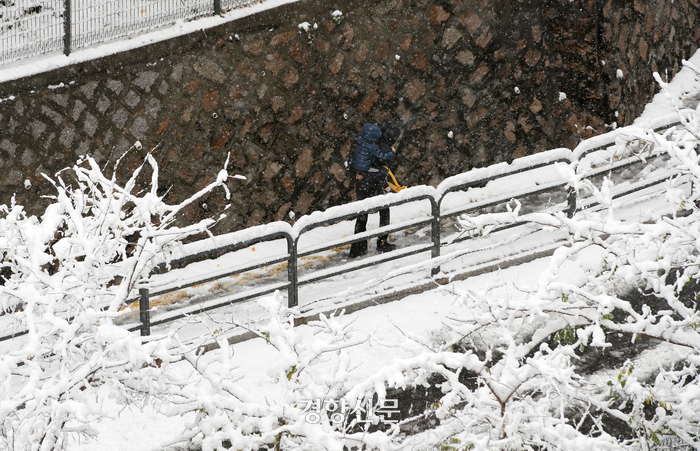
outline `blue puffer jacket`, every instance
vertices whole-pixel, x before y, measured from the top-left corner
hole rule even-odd
[[[380,151],[379,147],[377,142],[382,135],[380,127],[375,124],[365,124],[362,130],[355,139],[355,145],[350,166],[361,171],[366,171],[370,169],[374,156],[380,160],[385,161],[392,159],[395,155],[394,151],[384,152]]]

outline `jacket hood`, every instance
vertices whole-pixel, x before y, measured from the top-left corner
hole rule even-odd
[[[389,120],[384,120],[380,125],[383,140],[389,144],[389,145],[393,145],[399,138],[401,134],[401,129],[397,122]]]
[[[382,130],[375,124],[369,123],[364,125],[360,134],[360,135],[370,141],[375,141],[379,139],[382,135]]]

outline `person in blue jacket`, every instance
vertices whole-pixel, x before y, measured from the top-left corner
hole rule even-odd
[[[365,125],[355,139],[352,157],[350,164],[351,172],[354,176],[357,199],[360,200],[381,194],[386,184],[386,171],[381,168],[395,157],[397,151],[391,145],[397,140],[400,130],[394,121],[384,121],[381,125],[385,127],[384,134],[392,136],[383,136],[383,129],[378,125],[369,123]],[[349,256],[353,258],[363,255],[367,253],[367,239],[351,244]],[[392,251],[396,247],[387,241],[388,235],[378,237],[376,249],[380,252]],[[354,230],[356,234],[366,231],[368,215],[364,214],[357,217]],[[380,211],[380,227],[389,224],[389,208]]]

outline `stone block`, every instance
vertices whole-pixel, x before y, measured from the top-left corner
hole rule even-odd
[[[298,63],[304,66],[308,63],[309,53],[307,47],[298,42],[290,47],[290,53],[293,59]]]
[[[86,112],[85,117],[83,123],[83,129],[88,136],[94,137],[98,124],[97,117],[96,119],[90,112]]]
[[[631,29],[630,25],[625,23],[621,26],[620,33],[617,40],[617,47],[623,54],[627,49],[629,36]]]
[[[305,148],[299,156],[296,161],[295,166],[295,177],[300,178],[305,177],[308,173],[314,161],[312,148]]]
[[[468,108],[472,108],[475,104],[477,100],[477,96],[476,95],[472,90],[467,87],[465,87],[462,91],[462,103],[466,105]]]
[[[72,127],[64,127],[59,137],[59,142],[66,148],[71,148],[73,141],[75,137],[75,129]]]
[[[213,60],[209,58],[201,58],[194,63],[193,68],[198,74],[208,80],[221,84],[225,83],[227,78],[226,74],[220,66]]]
[[[494,54],[494,61],[499,61],[505,57],[506,55],[506,49],[503,47],[501,47],[501,48],[495,51]]]
[[[252,55],[259,56],[263,51],[265,44],[262,38],[253,39],[253,40],[247,42],[242,45],[243,50],[252,54]]]
[[[274,139],[274,131],[272,126],[268,125],[267,125],[263,127],[262,127],[258,133],[258,135],[261,140],[264,144],[270,144]]]
[[[191,96],[195,95],[199,87],[199,83],[195,80],[191,80],[183,88],[185,92]]]
[[[158,93],[162,96],[164,96],[169,92],[170,88],[168,83],[164,80],[162,80],[158,88]]]
[[[169,117],[166,117],[161,123],[156,131],[156,134],[159,135],[163,133],[167,130],[169,125],[170,119]]]
[[[531,27],[531,34],[534,42],[536,43],[540,43],[542,39],[542,29],[539,25],[535,25]]]
[[[278,53],[266,54],[264,60],[264,65],[266,69],[276,76],[284,69],[285,63]]]
[[[429,18],[430,21],[436,24],[440,24],[445,21],[449,19],[450,13],[446,12],[441,6],[435,5],[431,10]]]
[[[118,109],[112,116],[111,121],[118,129],[122,130],[129,117],[129,113],[123,108]]]
[[[387,57],[390,49],[391,49],[391,42],[389,41],[384,41],[378,46],[377,51],[377,56],[381,61],[386,60]]]
[[[86,99],[90,100],[93,98],[94,92],[98,85],[98,81],[89,81],[79,87],[79,90]]]
[[[78,100],[77,99],[74,103],[73,111],[72,112],[72,116],[73,122],[77,122],[82,112],[86,107],[86,106],[82,101]]]
[[[360,63],[366,61],[368,53],[368,47],[366,43],[367,42],[362,41],[357,47],[353,54],[355,60]]]
[[[219,98],[219,92],[214,89],[210,89],[205,91],[202,98],[202,108],[205,112],[210,113],[217,107]]]
[[[65,109],[66,108],[68,107],[68,101],[69,97],[68,94],[61,94],[54,92],[52,92],[48,94],[47,98],[54,103],[59,106]]]
[[[475,41],[476,45],[482,48],[486,48],[493,38],[493,34],[491,32],[489,27],[485,27],[484,29],[479,36]]]
[[[41,121],[37,120],[33,120],[30,124],[30,125],[32,136],[34,140],[38,140],[42,134],[43,134],[47,127],[47,124]]]
[[[132,109],[133,109],[140,103],[141,99],[139,95],[135,92],[133,90],[129,90],[125,96],[124,99],[124,103],[125,103]]]
[[[22,171],[17,169],[13,169],[8,172],[6,172],[6,176],[2,179],[2,184],[5,186],[9,186],[18,187],[22,182],[24,177]]]
[[[182,75],[184,71],[184,64],[180,63],[173,65],[170,77],[173,81],[178,82],[181,80]]]
[[[77,148],[75,150],[75,154],[78,156],[84,156],[90,153],[90,145],[85,141],[81,141]]]
[[[263,180],[269,181],[279,173],[284,166],[280,163],[276,161],[268,162],[266,168],[263,170],[262,175]]]
[[[146,138],[146,133],[149,129],[149,125],[146,119],[141,116],[137,116],[134,120],[129,130],[129,131],[133,137],[139,140],[142,140]]]
[[[516,132],[516,126],[514,122],[509,120],[506,124],[504,131],[505,138],[511,143],[515,143],[517,139],[515,132]]]
[[[122,92],[124,88],[124,84],[121,81],[112,79],[108,79],[106,84],[107,88],[115,94],[118,95]]]
[[[284,78],[283,76],[284,86],[288,89],[289,89],[296,85],[299,81],[299,74],[297,70],[293,67],[289,70],[289,71],[285,73]]]
[[[456,58],[459,63],[465,66],[470,66],[474,65],[475,61],[475,57],[473,53],[471,51],[467,50],[463,50],[457,54]]]
[[[428,91],[423,84],[417,79],[413,79],[408,85],[405,91],[404,90],[404,94],[413,104]]]
[[[466,14],[458,18],[458,22],[464,26],[467,30],[470,35],[474,38],[482,24],[481,19],[475,12],[471,11]]]
[[[311,209],[311,206],[314,200],[314,195],[307,191],[303,191],[298,197],[294,209],[297,214],[303,215],[309,213]]]
[[[158,115],[162,107],[161,101],[157,97],[153,97],[149,99],[146,105],[145,110],[148,115],[155,119]]]
[[[96,108],[99,113],[104,114],[111,104],[112,103],[106,96],[102,95],[98,101],[96,105]]]
[[[347,21],[342,24],[340,33],[337,37],[336,41],[338,45],[347,50],[352,47],[355,35],[355,32],[351,25]]]
[[[638,47],[639,51],[639,55],[642,61],[646,62],[647,60],[648,51],[649,47],[648,43],[644,37],[640,37]]]
[[[524,57],[524,60],[527,66],[532,67],[536,66],[537,64],[540,60],[542,56],[542,54],[539,50],[534,48],[530,48],[526,53]]]
[[[313,39],[312,44],[313,46],[316,50],[317,51],[323,55],[325,55],[329,53],[331,49],[331,44],[327,41],[319,37],[317,37]]]
[[[134,84],[146,92],[150,92],[151,88],[156,81],[159,76],[157,72],[153,71],[145,71],[140,73],[134,81]]]
[[[285,44],[291,41],[297,33],[297,31],[293,30],[291,31],[277,34],[273,36],[270,42],[270,46],[277,46],[281,44]]]
[[[63,123],[63,121],[64,117],[54,110],[45,105],[41,105],[41,111],[43,115],[49,118],[55,125],[59,125]]]
[[[469,81],[471,85],[479,84],[490,71],[490,67],[483,63],[471,74]]]
[[[0,149],[4,150],[10,157],[14,157],[16,153],[16,150],[18,146],[7,139],[3,139],[0,143]]]
[[[295,185],[294,178],[289,175],[291,174],[285,173],[282,178],[281,183],[282,187],[286,192],[290,194],[294,194],[295,189]]]
[[[379,98],[379,93],[373,89],[362,99],[358,108],[363,114],[368,114]]]
[[[319,171],[316,171],[312,177],[307,180],[307,185],[316,192],[323,190],[326,187],[327,181],[323,174]]]
[[[462,38],[462,33],[455,27],[450,27],[444,32],[441,45],[449,50]]]
[[[31,166],[36,160],[36,155],[34,151],[28,148],[25,148],[23,152],[21,157],[20,162],[22,166],[27,167]]]
[[[418,50],[410,57],[409,62],[414,68],[425,73],[431,73],[431,68],[427,61],[420,50]]]
[[[333,58],[330,63],[330,71],[333,75],[337,75],[340,71],[342,67],[342,65],[344,61],[344,55],[341,53],[337,53]]]

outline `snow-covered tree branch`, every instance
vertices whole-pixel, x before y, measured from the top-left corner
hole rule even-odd
[[[168,206],[158,192],[158,167],[151,154],[123,185],[113,176],[107,177],[92,158],[87,158],[50,180],[57,191],[53,201],[41,218],[27,216],[21,205],[0,206],[0,304],[4,313],[0,317],[5,334],[29,332],[5,343],[0,358],[0,448],[11,450],[62,450],[70,433],[91,434],[90,423],[103,414],[95,408],[100,386],[111,394],[124,402],[160,391],[161,367],[172,360],[168,337],[142,338],[112,323],[139,283],[156,264],[168,261],[184,238],[206,231],[217,219],[212,218],[182,228],[172,224],[187,204],[216,188],[226,189],[228,174],[224,167],[214,182],[181,204]],[[139,177],[147,166],[151,170],[150,187],[143,193],[137,192]]]

